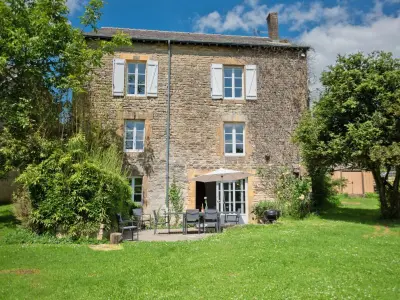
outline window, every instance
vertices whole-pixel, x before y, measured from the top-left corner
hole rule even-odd
[[[218,209],[222,212],[235,212],[240,209],[241,214],[246,214],[246,206],[245,179],[241,180],[230,182],[218,182],[217,185]]]
[[[143,199],[143,188],[142,190],[143,177],[133,177],[131,182],[132,190],[132,200],[135,202],[142,203]]]
[[[243,68],[239,67],[224,67],[224,98],[237,99],[243,99]]]
[[[244,155],[244,124],[242,123],[227,123],[225,124],[224,125],[224,151],[225,155]]]
[[[145,90],[146,90],[145,86],[146,84],[146,64],[144,63],[128,63],[127,84],[127,94],[130,95],[145,95]]]
[[[124,134],[125,146],[125,152],[142,152],[144,149],[144,144],[145,128],[144,121],[138,121],[126,120],[125,123],[125,130]]]

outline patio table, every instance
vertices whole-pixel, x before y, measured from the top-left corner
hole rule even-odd
[[[186,212],[183,212],[182,230],[183,234],[185,234],[186,216]],[[200,219],[201,221],[202,219],[203,225],[205,221],[204,218],[205,212],[199,212]],[[218,212],[217,215],[218,216],[217,218],[218,228],[220,228],[220,223],[221,225],[220,218],[220,212]]]

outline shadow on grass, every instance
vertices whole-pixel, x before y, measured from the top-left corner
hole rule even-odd
[[[10,204],[0,204],[0,229],[13,228],[15,228],[17,224],[19,224],[18,220],[17,220],[13,214],[12,209],[12,205]]]
[[[344,206],[338,206],[340,207],[331,208],[321,212],[320,215],[322,219],[341,221],[348,222],[365,224],[374,225],[382,225],[390,227],[400,227],[400,220],[385,220],[380,217],[380,210],[378,209],[356,208]]]

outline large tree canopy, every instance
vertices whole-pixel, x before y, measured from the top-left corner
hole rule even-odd
[[[366,169],[372,171],[380,197],[382,216],[388,218],[400,218],[399,186],[400,176],[400,60],[392,57],[392,53],[375,52],[367,56],[361,53],[345,56],[339,56],[335,65],[322,74],[321,81],[325,89],[320,100],[314,107],[303,119],[297,130],[295,139],[300,143],[305,163],[312,173],[316,170],[337,165]],[[395,177],[393,181],[388,180],[390,171],[395,171]]]
[[[1,0],[0,5],[0,176],[5,174],[12,169],[24,169],[30,162],[37,162],[43,154],[43,140],[53,140],[67,137],[68,130],[67,118],[62,119],[62,112],[66,112],[70,109],[71,103],[68,99],[72,93],[82,92],[86,84],[90,81],[93,70],[101,65],[101,59],[104,54],[111,53],[115,46],[129,44],[129,39],[121,34],[114,37],[112,41],[98,43],[96,47],[91,47],[86,43],[82,29],[74,28],[68,20],[68,10],[65,0]],[[81,21],[84,28],[88,26],[95,30],[103,4],[102,0],[90,0]]]

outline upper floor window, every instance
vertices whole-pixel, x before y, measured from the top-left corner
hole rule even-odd
[[[241,67],[230,67],[224,66],[224,98],[233,99],[243,99],[243,68]]]
[[[127,66],[128,66],[127,75],[127,95],[145,95],[146,91],[146,64],[144,63],[128,63]]]
[[[144,121],[140,121],[126,120],[125,123],[124,138],[125,148],[124,146],[125,152],[141,152],[145,149],[144,148],[145,126]]]
[[[132,192],[132,200],[135,202],[142,204],[143,200],[143,187],[142,189],[143,183],[143,177],[135,176],[137,177],[133,177],[131,182]]]
[[[229,156],[230,155],[244,155],[244,123],[228,123],[224,124],[224,149],[225,155]]]

